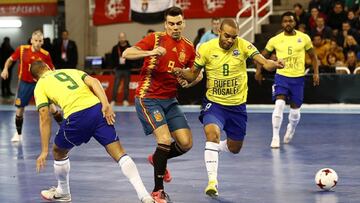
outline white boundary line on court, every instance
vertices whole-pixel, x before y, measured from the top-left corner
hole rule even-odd
[[[328,114],[360,114],[360,104],[303,104],[301,110],[302,113],[307,113]],[[247,109],[248,113],[272,113],[274,105],[272,104],[248,104]],[[184,112],[200,112],[200,105],[182,105],[181,108]],[[115,112],[135,112],[135,107],[133,106],[126,107],[120,106],[115,106],[114,109]],[[16,107],[12,105],[0,105],[0,111],[15,111]],[[31,105],[27,107],[26,106],[26,110],[36,111],[35,105]],[[287,105],[285,112],[288,112],[289,108]]]

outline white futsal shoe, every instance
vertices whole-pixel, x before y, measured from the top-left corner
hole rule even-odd
[[[19,135],[16,131],[11,139],[11,142],[20,142],[21,140],[21,135]]]
[[[280,140],[279,136],[273,136],[272,139],[271,146],[270,144],[271,148],[280,148]]]
[[[149,195],[150,196],[147,196],[141,199],[141,203],[156,203],[153,198]]]
[[[41,193],[42,198],[49,201],[60,202],[70,202],[71,200],[71,195],[69,194],[60,194],[56,191],[56,187],[51,187],[50,189],[46,190],[42,190]]]
[[[292,130],[289,126],[288,124],[287,129],[283,140],[284,144],[288,144],[292,139],[294,135],[295,131],[296,130]]]

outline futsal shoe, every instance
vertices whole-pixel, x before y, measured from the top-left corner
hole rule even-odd
[[[57,192],[55,187],[51,187],[50,189],[46,190],[42,190],[41,193],[42,198],[49,201],[62,202],[70,202],[71,200],[71,195],[69,194],[60,194]]]
[[[280,148],[280,140],[279,136],[273,136],[272,139],[271,146],[270,144],[271,148]]]
[[[168,194],[163,191],[165,190],[159,190],[155,192],[150,193],[152,194],[151,195],[155,201],[157,203],[171,203],[171,202],[170,198]]]
[[[218,196],[219,195],[218,192],[218,184],[216,180],[213,180],[208,182],[208,186],[205,189],[205,194],[213,198]]]
[[[20,142],[21,140],[21,135],[19,135],[16,131],[15,133],[11,139],[11,142]]]
[[[168,183],[171,182],[172,178],[169,170],[167,169],[165,170],[164,179],[163,177],[164,182]],[[151,165],[153,165],[153,156],[152,154],[148,156],[148,160]]]
[[[152,197],[151,196],[147,196],[143,198],[142,197],[141,202],[144,203],[156,203]]]
[[[294,135],[295,131],[293,130],[288,126],[283,140],[284,143],[287,144],[291,141]]]

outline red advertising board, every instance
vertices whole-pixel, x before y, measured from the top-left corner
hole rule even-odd
[[[93,21],[94,25],[101,25],[119,23],[130,22],[130,0],[96,0],[95,3],[95,10],[93,16]]]
[[[0,16],[56,16],[57,14],[57,0],[17,0],[19,1],[13,0],[1,0],[0,3]]]

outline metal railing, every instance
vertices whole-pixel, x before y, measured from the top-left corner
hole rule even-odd
[[[251,42],[254,42],[255,34],[255,33],[259,33],[261,32],[260,27],[262,23],[269,18],[269,17],[273,12],[273,0],[269,0],[264,4],[259,7],[258,3],[259,5],[260,0],[243,0],[242,7],[242,9],[238,12],[236,16],[236,20],[239,25],[239,30],[241,30],[241,34],[240,36],[246,39]],[[245,19],[240,16],[249,10],[250,8],[251,10],[250,16]],[[266,11],[267,11],[265,15],[259,17],[260,13]],[[242,30],[247,30],[243,32],[242,31]]]

